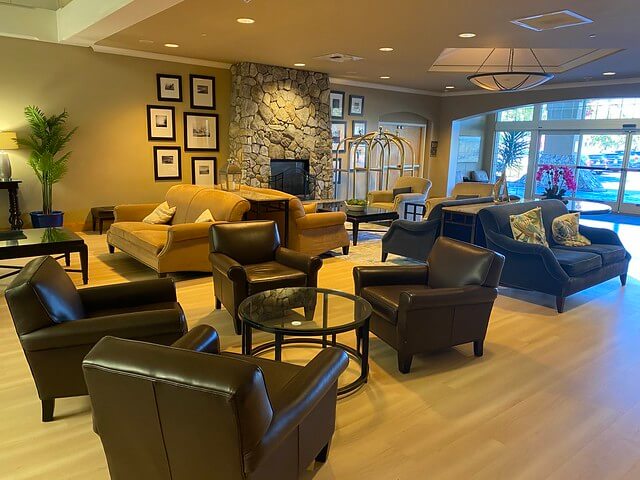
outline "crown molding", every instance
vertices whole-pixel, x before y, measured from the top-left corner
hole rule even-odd
[[[330,77],[329,79],[332,84],[358,87],[375,89],[398,92],[403,93],[407,93],[428,96],[443,96],[440,92],[403,87],[394,85],[382,84],[370,82],[366,82],[336,77]]]
[[[102,53],[140,58],[163,61],[193,65],[224,69],[230,69],[231,65],[232,64],[195,58],[178,56],[148,52],[137,50],[127,49],[97,45],[92,45],[91,48],[98,53]]]

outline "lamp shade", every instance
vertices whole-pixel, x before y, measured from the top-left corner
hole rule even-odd
[[[17,150],[19,147],[16,141],[17,137],[15,132],[0,132],[0,151],[5,150]]]
[[[469,76],[468,80],[486,90],[495,91],[520,91],[530,89],[540,85],[552,79],[554,75],[549,73],[541,72],[524,72],[508,71],[506,72],[494,72],[482,73]]]

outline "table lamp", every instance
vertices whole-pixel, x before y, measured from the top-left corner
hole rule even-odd
[[[16,132],[0,132],[0,181],[10,181],[12,175],[11,166],[8,153],[5,150],[17,150],[19,147],[16,141]]]

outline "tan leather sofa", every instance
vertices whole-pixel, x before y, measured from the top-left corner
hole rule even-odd
[[[209,241],[208,234],[211,223],[193,223],[204,210],[209,209],[217,222],[240,221],[249,209],[249,202],[235,194],[226,191],[192,185],[178,185],[169,189],[165,198],[169,205],[177,208],[171,223],[166,225],[147,224],[141,221],[159,205],[155,204],[121,205],[115,207],[115,220],[107,233],[107,242],[111,253],[117,248],[157,271],[161,277],[170,272],[190,271],[211,272],[211,265],[209,261]]]
[[[289,231],[287,248],[311,255],[317,255],[341,247],[344,254],[348,253],[350,242],[349,236],[345,226],[346,216],[344,212],[316,212],[317,207],[316,203],[304,204],[297,197],[277,190],[246,186],[242,186],[241,190],[254,192],[277,197],[289,197]],[[259,218],[275,220],[278,224],[281,235],[283,235],[284,216],[282,211],[266,214],[261,214]]]
[[[474,195],[478,197],[487,197],[492,195],[494,184],[492,183],[476,182],[460,182],[455,185],[449,197],[437,197],[429,198],[426,202],[426,216],[433,208],[433,207],[445,201],[456,200],[459,195]]]
[[[397,179],[393,189],[400,188],[411,187],[411,193],[404,193],[393,196],[393,190],[386,190],[370,191],[367,198],[369,206],[390,211],[396,211],[401,218],[404,218],[405,203],[409,202],[424,203],[432,186],[432,182],[426,178],[407,176],[402,176]]]

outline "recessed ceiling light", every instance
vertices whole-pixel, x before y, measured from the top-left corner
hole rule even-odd
[[[602,76],[612,76],[616,75],[616,72],[610,71],[606,72],[603,72]]]
[[[381,76],[378,78],[383,79],[389,79],[392,77],[388,76]]]
[[[445,86],[445,89],[449,90],[454,89],[455,89],[455,86],[454,86],[448,85],[450,86]]]
[[[461,38],[472,38],[476,37],[476,33],[466,32],[464,33],[460,33],[458,36]]]
[[[152,44],[155,42],[152,40],[145,39],[141,39],[140,38],[139,43],[146,44]]]
[[[380,50],[378,51],[386,52],[390,52],[394,50],[392,47],[382,47],[378,49]]]
[[[207,33],[201,33],[201,37],[206,37],[207,35]]]
[[[591,34],[590,33],[589,38],[596,38],[597,36],[597,34]]]
[[[164,46],[170,48],[178,48],[179,46],[178,44],[170,43],[165,43]]]
[[[294,66],[299,67],[303,67],[307,65],[304,63],[294,63]]]
[[[236,22],[243,24],[251,24],[255,23],[255,20],[251,18],[237,18]]]

